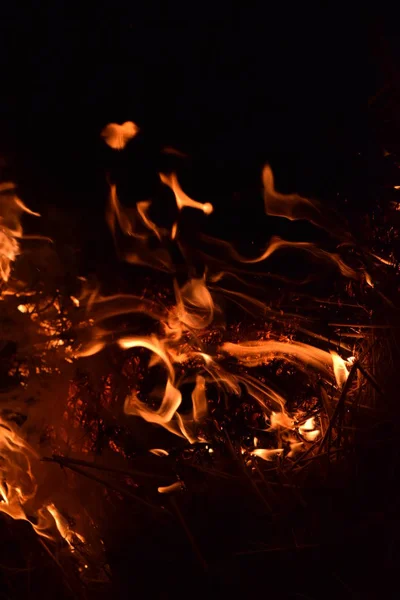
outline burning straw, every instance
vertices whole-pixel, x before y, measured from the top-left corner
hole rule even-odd
[[[62,292],[49,281],[32,284],[18,277],[18,261],[24,261],[22,214],[33,215],[4,183],[0,189],[0,272],[2,279],[2,320],[12,314],[13,326],[2,342],[17,345],[7,373],[14,391],[4,393],[0,431],[0,510],[14,519],[27,520],[47,546],[63,542],[76,559],[76,568],[81,578],[100,561],[105,566],[103,536],[111,536],[96,513],[107,514],[107,503],[129,503],[138,512],[151,512],[159,523],[171,521],[181,528],[200,568],[209,569],[207,551],[199,543],[183,507],[185,497],[220,486],[226,489],[246,489],[258,510],[274,518],[281,508],[296,505],[307,507],[305,482],[309,476],[321,481],[335,464],[339,470],[360,442],[360,428],[378,421],[385,392],[378,367],[390,352],[386,336],[388,325],[379,321],[386,313],[375,308],[385,301],[384,283],[399,272],[393,258],[354,239],[343,219],[320,203],[296,194],[284,195],[276,189],[271,167],[266,165],[261,175],[265,214],[293,221],[307,220],[328,236],[325,248],[307,240],[293,242],[273,235],[258,252],[245,254],[229,241],[200,233],[188,241],[182,230],[182,212],[193,210],[212,220],[219,209],[208,202],[195,201],[182,189],[177,172],[161,173],[158,197],[127,207],[119,200],[119,182],[109,175],[110,192],[106,218],[114,240],[117,255],[132,266],[132,274],[144,267],[154,271],[146,289],[103,295],[102,286],[78,277],[69,293]],[[120,126],[112,123],[103,132],[104,141],[114,150],[123,151],[126,144],[134,143],[139,129],[129,121]],[[171,224],[158,223],[153,207],[168,197],[176,202],[175,219]],[[313,282],[323,279],[326,296],[313,294]],[[56,469],[62,473],[63,485],[49,486]],[[44,383],[50,392],[32,400],[32,393]],[[173,261],[177,250],[185,263],[183,271]],[[163,274],[163,286],[157,286],[157,271]],[[89,517],[80,519],[84,505]]]

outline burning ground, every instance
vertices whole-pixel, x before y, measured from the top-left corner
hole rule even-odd
[[[225,569],[245,569],[251,574],[269,562],[270,575],[287,560],[294,578],[290,590],[310,593],[307,568],[315,553],[325,552],[329,565],[342,538],[351,547],[362,525],[351,526],[358,501],[347,510],[342,488],[350,489],[358,469],[381,458],[387,439],[394,435],[388,413],[392,395],[390,378],[397,362],[397,260],[396,189],[393,181],[390,201],[377,204],[370,215],[351,215],[341,198],[334,207],[296,193],[282,193],[270,165],[264,165],[255,182],[257,215],[243,209],[243,239],[231,238],[214,190],[204,190],[191,174],[187,155],[169,147],[163,149],[148,190],[131,193],[134,184],[127,170],[130,149],[147,134],[134,123],[110,124],[101,133],[108,163],[106,224],[114,246],[110,263],[119,274],[100,277],[66,267],[56,235],[24,234],[23,225],[33,232],[40,217],[22,202],[13,183],[2,184],[0,210],[0,252],[2,344],[0,454],[0,511],[4,513],[8,530],[23,521],[32,541],[63,576],[63,594],[104,594],[113,585],[122,590],[134,572],[141,585],[149,585],[142,569],[162,573],[160,584],[166,598],[173,595],[178,584],[177,565],[199,589],[226,584]],[[338,591],[352,587],[329,567],[320,575],[334,581]],[[244,567],[250,556],[256,559],[251,567]],[[382,523],[378,511],[372,526]]]

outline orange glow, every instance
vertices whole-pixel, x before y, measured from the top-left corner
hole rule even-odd
[[[199,375],[198,375],[196,379],[196,385],[192,393],[193,411],[193,419],[198,422],[202,420],[206,415],[208,411],[208,407],[206,395],[205,391],[206,389],[205,382],[205,378]]]
[[[51,534],[52,522],[49,513],[51,514],[61,535],[66,539],[69,544],[73,545],[73,538],[85,542],[82,537],[67,526],[67,522],[58,512],[54,504],[38,507],[36,500],[37,484],[32,467],[32,462],[37,463],[38,457],[34,450],[11,426],[0,419],[0,452],[1,456],[0,469],[0,511],[8,515],[14,519],[28,521],[37,534],[45,538],[54,539]],[[37,518],[35,523],[29,520],[27,514],[33,515]]]
[[[303,438],[304,437],[307,441],[311,442],[315,440],[319,435],[320,431],[316,429],[315,425],[315,421],[314,417],[310,417],[303,425],[299,426],[299,431]]]
[[[65,539],[69,546],[73,547],[77,540],[84,544],[85,539],[79,534],[72,530],[68,522],[61,514],[57,509],[53,503],[46,506],[47,509],[54,519],[58,530],[61,536]]]
[[[132,121],[128,121],[120,125],[115,123],[111,123],[106,126],[103,130],[101,134],[107,144],[112,148],[116,150],[122,150],[126,145],[128,141],[137,135],[139,128]]]

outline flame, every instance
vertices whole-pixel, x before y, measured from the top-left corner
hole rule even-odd
[[[329,214],[326,206],[322,207],[318,201],[306,198],[297,194],[283,194],[276,191],[274,183],[274,178],[272,170],[269,165],[265,165],[262,174],[262,179],[264,191],[264,198],[265,210],[268,215],[282,217],[292,221],[299,220],[306,220],[321,228],[326,229],[329,233],[348,240],[351,238],[338,221],[337,215],[333,215]]]
[[[124,405],[124,409],[127,414],[140,416],[145,420],[152,423],[166,426],[171,421],[180,405],[182,398],[180,391],[175,387],[168,378],[164,395],[159,409],[156,411],[151,410],[148,405],[140,401],[135,394],[127,397]]]
[[[310,417],[305,423],[299,426],[299,431],[303,438],[310,442],[314,441],[320,434],[320,432],[315,426],[315,417]]]
[[[211,214],[213,211],[213,207],[211,203],[207,202],[203,204],[192,199],[184,193],[179,184],[175,172],[170,175],[160,174],[160,178],[162,182],[172,190],[175,196],[177,206],[180,211],[185,207],[189,207],[200,210],[207,215]]]
[[[51,504],[47,505],[46,507],[48,511],[52,516],[56,524],[58,530],[61,536],[65,539],[69,546],[73,548],[75,543],[78,539],[81,543],[85,543],[85,538],[73,530],[65,517],[64,518],[52,502]]]
[[[164,449],[151,449],[149,452],[157,456],[168,456],[169,454],[169,452]]]
[[[294,427],[294,420],[284,412],[275,413],[277,412],[272,412],[270,418],[270,424],[271,429],[276,429],[281,427],[291,429]]]
[[[349,373],[347,369],[345,361],[335,352],[331,351],[332,358],[333,364],[333,368],[336,381],[339,388],[341,388],[347,380]]]
[[[211,294],[208,289],[204,279],[191,279],[180,289],[175,282],[176,307],[171,313],[169,321],[170,328],[173,329],[174,318],[187,329],[203,329],[210,325],[213,319],[214,313],[214,303]]]
[[[271,461],[276,457],[283,453],[283,449],[279,448],[280,449],[267,449],[257,448],[251,452],[251,456],[252,455],[262,458],[262,459],[267,461]]]
[[[2,183],[0,186],[0,277],[5,283],[9,280],[12,264],[16,259],[20,252],[20,246],[18,240],[23,237],[23,231],[20,218],[22,213],[26,213],[36,217],[41,215],[28,209],[22,201],[15,195],[15,185],[12,183]]]
[[[0,419],[0,511],[17,520],[28,521],[37,534],[50,540],[54,539],[51,533],[52,524],[51,515],[61,536],[73,547],[77,540],[84,543],[84,538],[73,530],[59,512],[53,503],[37,507],[36,494],[38,486],[32,468],[32,461],[39,459],[34,449],[7,423]]]
[[[128,141],[137,135],[139,128],[132,121],[127,121],[121,125],[114,123],[110,123],[102,130],[101,134],[107,144],[112,148],[116,150],[122,150],[126,145]]]
[[[208,405],[206,396],[206,392],[205,377],[198,375],[196,378],[196,385],[192,393],[193,411],[193,418],[196,422],[200,422],[207,414],[208,410]]]
[[[181,482],[179,481],[167,486],[158,487],[158,492],[162,494],[166,494],[178,491],[182,491],[183,487]]]

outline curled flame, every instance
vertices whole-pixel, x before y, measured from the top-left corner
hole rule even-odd
[[[172,190],[175,196],[177,206],[180,211],[185,207],[189,207],[200,210],[207,215],[211,214],[213,212],[213,208],[212,204],[208,202],[203,204],[192,199],[184,193],[179,184],[175,172],[170,175],[160,174],[160,178],[162,182]]]

